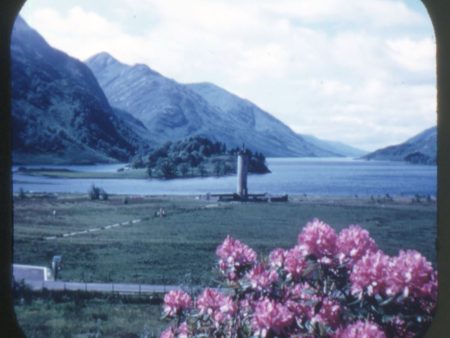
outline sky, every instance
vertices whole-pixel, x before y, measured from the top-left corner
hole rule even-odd
[[[279,119],[298,133],[310,134],[326,140],[337,140],[368,151],[402,142],[436,123],[436,97],[435,40],[431,22],[420,0],[151,0],[28,0],[21,11],[23,18],[45,38],[49,44],[82,61],[104,50],[126,64],[143,63],[158,72],[181,83],[210,82],[254,103]]]

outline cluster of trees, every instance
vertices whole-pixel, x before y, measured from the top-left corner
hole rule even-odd
[[[227,150],[226,144],[219,142],[215,142],[203,137],[192,137],[182,141],[172,142],[168,142],[152,152],[145,158],[140,157],[134,160],[132,164],[133,168],[147,168],[149,177],[158,178],[170,179],[178,177],[190,177],[221,176],[236,173],[236,155],[238,148]],[[265,164],[265,158],[263,154],[259,153],[254,154],[249,150],[247,150],[250,159],[249,164],[249,171],[255,173],[265,173],[270,172]]]

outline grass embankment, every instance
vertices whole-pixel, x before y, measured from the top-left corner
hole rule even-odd
[[[101,337],[121,338],[126,337],[157,337],[166,324],[164,321],[160,320],[161,314],[161,306],[146,297],[93,294],[68,292],[28,292],[24,295],[17,295],[15,309],[18,321],[27,338],[51,338],[74,337],[80,338]]]
[[[276,247],[290,248],[296,243],[298,233],[307,222],[316,217],[332,225],[337,231],[351,224],[359,224],[368,229],[380,248],[393,256],[400,249],[414,248],[420,251],[431,261],[435,262],[436,208],[434,204],[412,204],[408,201],[376,203],[366,199],[298,199],[285,203],[219,203],[212,201],[197,200],[192,197],[128,197],[128,204],[123,204],[124,196],[112,196],[106,201],[90,201],[87,196],[75,195],[55,198],[28,198],[15,201],[14,262],[24,264],[49,265],[53,255],[62,255],[64,265],[60,275],[63,280],[77,281],[155,283],[210,283],[213,276],[211,272],[215,262],[215,249],[228,234],[248,244],[260,253],[267,253]],[[145,219],[140,223],[68,237],[46,240],[44,238],[132,220]],[[153,216],[160,208],[164,208],[167,216],[163,218]]]

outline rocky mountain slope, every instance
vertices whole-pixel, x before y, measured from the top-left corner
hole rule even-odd
[[[363,159],[374,160],[407,161],[406,162],[422,164],[436,164],[437,150],[437,127],[432,127],[409,139],[403,143],[377,150],[364,156]]]
[[[158,144],[171,140],[181,140],[189,137],[198,136],[225,143],[229,147],[245,146],[253,151],[261,152],[268,156],[337,156],[334,152],[323,149],[307,142],[301,137],[297,135],[287,126],[249,101],[240,98],[212,84],[206,83],[184,85],[165,77],[146,66],[141,64],[130,66],[120,62],[107,53],[101,53],[89,58],[86,62],[96,76],[106,95],[111,105],[128,112],[138,119],[142,121]]]
[[[29,27],[22,18],[18,17],[16,21],[12,35],[11,53],[12,57],[12,108],[13,130],[13,158],[16,163],[81,163],[126,161],[141,147],[145,146],[146,141],[130,125],[130,116],[114,112],[93,74],[85,64],[50,46],[36,31]],[[144,133],[145,127],[141,126],[140,132]]]

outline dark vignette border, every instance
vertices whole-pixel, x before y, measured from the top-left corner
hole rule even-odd
[[[439,296],[437,313],[425,338],[442,338],[450,336],[450,201],[450,19],[450,0],[422,0],[428,11],[434,27],[437,46],[437,71],[438,153],[438,189],[437,194],[438,202],[437,221],[438,225],[437,256],[437,262],[439,274]],[[13,248],[13,221],[11,167],[11,154],[10,75],[10,55],[9,51],[11,30],[15,17],[26,0],[1,0],[0,5],[0,337],[6,338],[25,337],[17,323],[11,295],[11,284],[12,274],[11,267]]]

